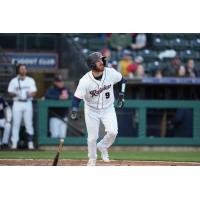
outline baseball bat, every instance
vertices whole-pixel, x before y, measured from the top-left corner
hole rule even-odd
[[[62,149],[64,143],[64,139],[60,139],[60,141],[57,151],[56,156],[54,158],[52,166],[57,166],[59,159],[60,153]]]

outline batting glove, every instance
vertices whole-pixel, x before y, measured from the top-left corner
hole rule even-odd
[[[117,107],[121,109],[122,108],[124,107],[124,100],[125,102],[124,97],[124,93],[119,93],[119,95],[117,103]]]
[[[76,108],[72,108],[72,111],[70,117],[72,120],[78,120],[78,109]]]

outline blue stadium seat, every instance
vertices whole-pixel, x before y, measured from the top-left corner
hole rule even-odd
[[[167,40],[157,37],[153,39],[153,46],[157,49],[161,50],[165,49],[169,47],[169,44]]]
[[[169,44],[171,48],[175,49],[182,50],[186,49],[191,46],[189,42],[187,42],[189,41],[184,39],[178,38],[174,39],[173,39],[169,41]]]
[[[142,56],[143,57],[145,62],[148,61],[155,61],[158,57],[158,53],[155,51],[148,49],[143,49],[145,50],[138,51],[137,54],[138,56]]]
[[[192,44],[193,49],[200,50],[200,37],[198,38],[197,38],[191,41],[191,46]]]
[[[192,50],[184,50],[186,51],[182,51],[179,53],[179,57],[180,55],[181,59],[186,60],[191,58],[192,59],[199,59],[200,57],[199,52]]]

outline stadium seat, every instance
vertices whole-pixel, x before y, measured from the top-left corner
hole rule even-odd
[[[198,52],[197,51],[189,50],[184,50],[186,51],[182,51],[179,53],[179,57],[180,55],[181,59],[186,60],[191,58],[192,59],[199,59],[200,56]]]
[[[179,38],[176,38],[169,41],[169,43],[170,47],[174,49],[181,50],[188,49],[186,48],[190,47],[190,44],[187,40]]]
[[[101,39],[98,37],[96,38],[92,38],[88,40],[88,47],[92,50],[96,50],[94,51],[99,50],[97,51],[101,50],[100,51],[105,47],[105,41]]]
[[[155,61],[153,60],[157,59],[158,55],[159,54],[155,51],[149,49],[145,49],[137,52],[137,56],[142,56],[143,57],[145,62],[150,61]]]
[[[191,41],[191,46],[192,44],[193,49],[200,50],[200,37],[198,38],[197,38]]]
[[[157,37],[153,39],[153,46],[157,49],[162,50],[167,48],[168,46],[169,48],[169,44],[167,40]]]

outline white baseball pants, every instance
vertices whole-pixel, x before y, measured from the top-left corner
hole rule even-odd
[[[26,133],[31,134],[29,135],[34,135],[33,124],[33,108],[32,103],[31,101],[23,102],[14,101],[12,109],[13,113],[13,120],[12,135],[11,140],[14,145],[17,145],[19,138],[19,132],[21,124],[22,119],[24,120],[24,124],[26,129]]]
[[[49,123],[49,128],[51,135],[52,138],[62,138],[66,137],[67,127],[67,123],[64,122],[60,119],[55,117],[51,117]]]
[[[11,125],[11,124],[7,122],[7,124],[5,119],[0,119],[0,127],[3,128],[4,128],[3,135],[1,143],[4,144],[8,144],[10,135]]]
[[[110,107],[106,109],[100,110],[89,108],[90,107],[85,107],[85,118],[86,126],[88,134],[88,141],[87,139],[88,145],[88,155],[89,159],[96,159],[97,157],[97,140],[99,136],[99,130],[100,122],[102,122],[105,128],[106,134],[103,139],[99,142],[99,145],[104,148],[108,148],[113,144],[117,134],[118,134],[118,126],[116,114],[114,106]]]

